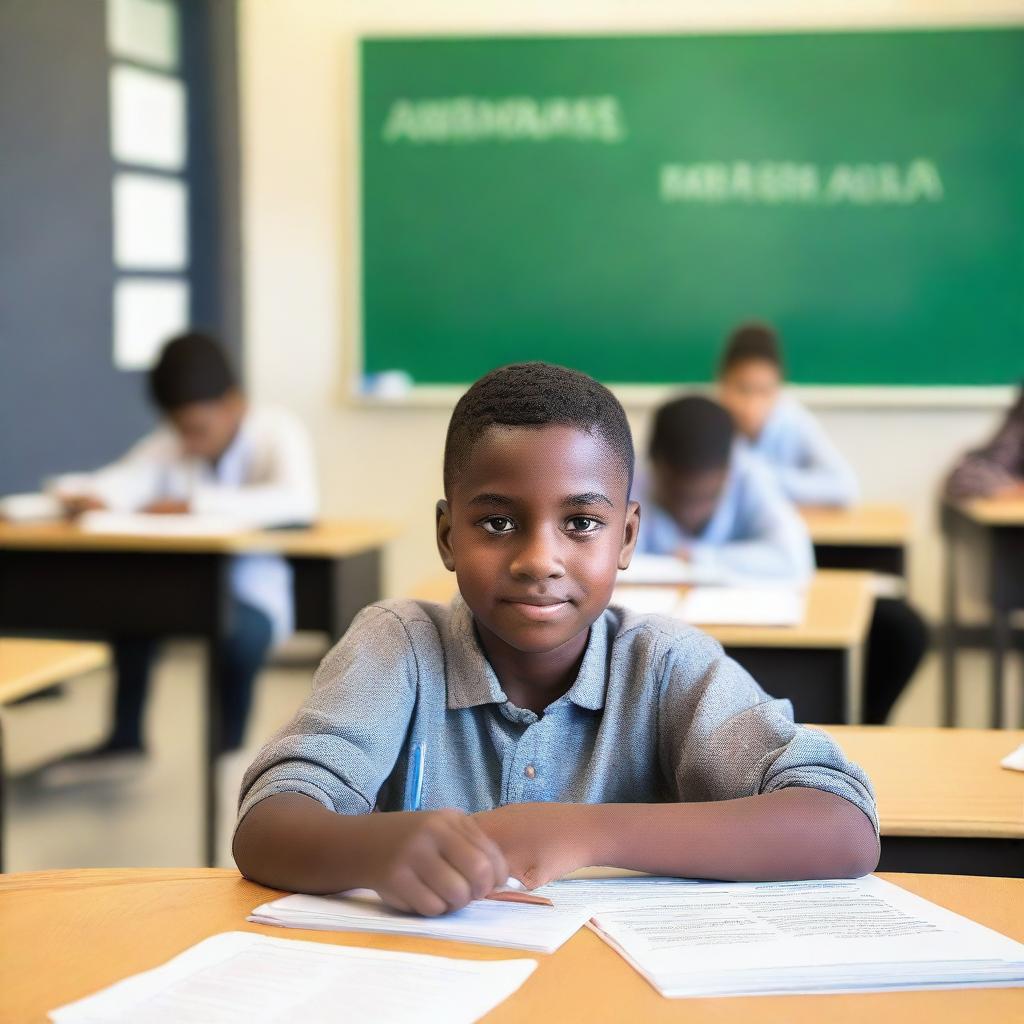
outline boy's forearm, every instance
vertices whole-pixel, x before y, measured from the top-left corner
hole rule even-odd
[[[734,880],[774,880],[860,876],[875,869],[879,849],[872,824],[859,808],[834,794],[803,787],[790,787],[773,793],[727,801],[695,803],[580,805],[579,833],[589,849],[591,864],[634,869],[654,874]]]
[[[249,879],[273,888],[306,893],[331,893],[373,885],[369,868],[373,863],[375,840],[370,816],[341,815],[328,810],[312,798],[296,793],[282,793],[267,798],[253,807],[240,824],[233,843],[233,854],[240,870]]]
[[[503,850],[515,875],[531,887],[586,866],[618,867],[671,876],[744,880],[772,880],[858,876],[872,871],[877,863],[878,845],[871,821],[852,803],[832,794],[807,788],[794,787],[764,795],[718,802],[646,804],[586,804],[536,803],[506,806],[476,815],[482,828]]]

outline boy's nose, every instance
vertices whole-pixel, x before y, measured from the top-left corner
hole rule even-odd
[[[515,576],[539,580],[562,577],[566,571],[554,539],[545,532],[538,531],[527,536],[517,551],[510,566],[510,571]]]

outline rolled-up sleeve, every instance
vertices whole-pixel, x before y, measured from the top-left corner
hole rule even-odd
[[[326,656],[315,674],[312,692],[295,716],[263,747],[243,778],[239,801],[238,822],[260,801],[281,792],[299,792],[320,802],[337,813],[356,814],[372,811],[379,789],[390,774],[405,738],[418,690],[415,652],[404,622],[390,609],[373,605],[360,612],[345,635]]]
[[[659,736],[660,754],[666,777],[674,779],[677,799],[688,801],[726,800],[768,793],[797,785],[833,793],[853,803],[870,819],[878,835],[878,822],[873,789],[862,768],[847,760],[834,740],[823,732],[795,724],[790,701],[770,698],[741,666],[726,656],[717,642],[700,634],[685,644],[674,644],[666,653],[663,670]]]

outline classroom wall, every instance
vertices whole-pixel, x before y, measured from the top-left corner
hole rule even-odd
[[[407,530],[392,549],[387,571],[387,590],[395,594],[440,568],[433,544],[433,505],[440,492],[440,465],[447,409],[357,406],[343,400],[342,379],[351,356],[356,315],[352,297],[358,276],[353,265],[356,208],[355,39],[362,33],[675,31],[895,25],[1007,23],[1024,18],[1019,0],[841,0],[831,4],[721,0],[713,6],[689,0],[634,0],[628,3],[564,0],[558,5],[529,0],[514,5],[456,0],[382,5],[371,0],[305,0],[297,5],[274,0],[240,0],[239,40],[243,194],[243,279],[247,376],[255,399],[291,408],[309,424],[318,447],[325,514],[389,518]],[[943,472],[955,451],[976,442],[994,427],[1000,413],[990,406],[874,407],[869,409],[820,404],[815,411],[859,472],[866,500],[900,501],[910,507],[916,520],[911,585],[914,598],[934,617],[940,605],[940,562],[933,498]],[[642,445],[650,415],[643,408],[629,408],[638,445]]]

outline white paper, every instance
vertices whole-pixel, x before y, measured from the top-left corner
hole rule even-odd
[[[50,1019],[61,1024],[230,1024],[300,1021],[304,1024],[334,1024],[338,1021],[373,1021],[377,1024],[467,1024],[478,1019],[518,989],[538,965],[535,960],[472,961],[277,938],[252,933],[234,932],[212,936],[152,971],[137,974],[91,996],[51,1012]]]
[[[118,513],[97,510],[84,513],[77,522],[84,533],[156,537],[197,537],[230,535],[245,530],[247,525],[234,519],[205,515],[175,514]]]
[[[590,907],[556,908],[518,903],[478,900],[455,912],[438,917],[427,917],[399,912],[384,905],[376,894],[368,890],[355,890],[349,893],[329,896],[291,895],[256,908],[248,919],[253,922],[287,927],[339,931],[368,931],[446,939],[550,953],[556,950],[587,922],[591,915]]]
[[[12,522],[23,522],[55,520],[63,517],[63,506],[55,496],[43,493],[25,493],[8,495],[0,499],[0,518]]]
[[[690,590],[683,598],[676,613],[685,621],[696,625],[795,626],[803,622],[805,611],[805,597],[801,591],[779,587],[723,587],[698,587]]]
[[[1024,985],[1024,945],[872,876],[863,879],[772,883],[705,883],[678,890],[659,904],[597,911],[594,927],[664,995],[675,997],[873,991],[904,989]]]
[[[1001,766],[1008,769],[1020,771],[1024,771],[1024,743],[1000,761]]]
[[[628,568],[619,572],[618,577],[619,584],[673,584],[678,585],[719,582],[723,577],[720,569],[713,567],[702,567],[672,556],[641,554],[635,554],[632,559]]]
[[[657,614],[671,616],[676,615],[680,601],[679,590],[673,586],[630,586],[617,586],[614,591],[610,603],[640,614]]]

